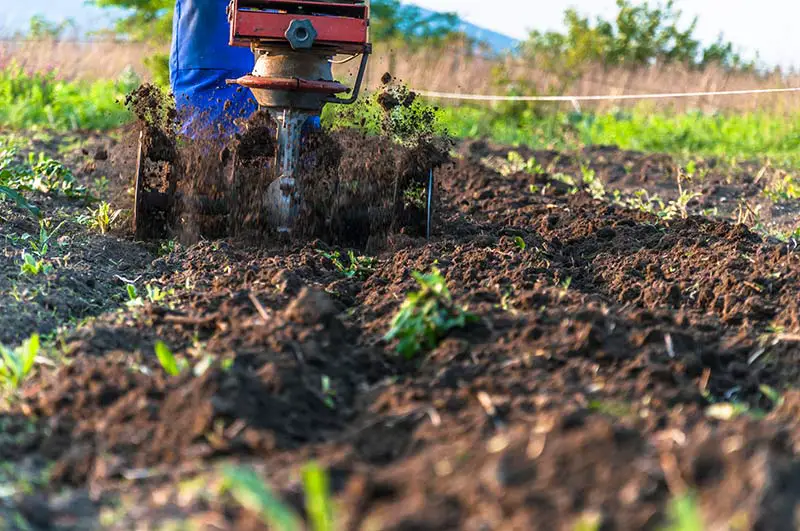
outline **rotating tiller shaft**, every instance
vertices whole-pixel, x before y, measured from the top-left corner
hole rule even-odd
[[[320,115],[326,103],[351,104],[357,99],[371,48],[368,42],[368,27],[369,9],[366,2],[357,0],[341,0],[334,2],[303,0],[232,0],[229,9],[232,46],[250,46],[255,56],[255,64],[252,74],[229,82],[250,88],[260,107],[270,111],[277,124],[276,166],[279,170],[279,177],[270,184],[267,195],[267,207],[274,226],[280,232],[291,232],[298,213],[301,197],[297,182],[300,150],[304,126],[309,118]],[[339,98],[334,95],[351,91],[348,87],[333,80],[331,63],[334,56],[345,53],[362,56],[359,71],[350,98]]]

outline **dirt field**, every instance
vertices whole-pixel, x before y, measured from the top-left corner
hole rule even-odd
[[[313,459],[329,469],[339,528],[373,530],[607,530],[662,529],[675,503],[695,499],[708,529],[790,530],[798,528],[800,395],[793,390],[800,378],[800,253],[797,242],[765,238],[740,225],[695,215],[667,220],[571,190],[557,174],[580,175],[580,163],[589,164],[608,191],[644,189],[668,198],[677,193],[670,157],[598,148],[575,154],[535,153],[545,173],[497,172],[492,161],[505,160],[509,149],[480,143],[459,143],[454,161],[435,172],[440,203],[431,241],[398,232],[387,235],[372,274],[345,278],[324,255],[337,248],[335,241],[316,240],[277,247],[247,247],[230,240],[202,241],[192,245],[135,242],[126,227],[104,237],[68,220],[51,254],[57,265],[49,276],[19,276],[20,234],[37,232],[36,222],[9,203],[0,204],[5,251],[0,258],[0,343],[16,345],[36,329],[47,335],[54,365],[41,364],[0,416],[0,529],[265,529],[261,520],[220,492],[224,462],[254,467],[291,508],[303,513],[300,468]],[[425,356],[406,362],[382,339],[407,293],[415,288],[412,271],[427,272],[435,265],[443,272],[455,300],[480,320],[452,333]],[[67,160],[82,180],[108,175],[110,197],[119,208],[128,208],[132,154],[128,144],[89,137]],[[693,186],[702,196],[688,205],[690,215],[716,207],[720,217],[734,217],[738,197],[764,202],[754,168],[713,169]],[[209,365],[201,375],[166,376],[153,351],[158,339],[193,365]],[[85,203],[36,195],[33,199],[55,219],[70,219]],[[158,286],[167,296],[128,306],[127,283]],[[798,204],[770,205],[764,210],[776,224],[796,225]]]

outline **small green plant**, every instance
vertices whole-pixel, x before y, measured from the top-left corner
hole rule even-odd
[[[41,210],[33,204],[28,201],[21,193],[5,185],[0,185],[0,198],[8,199],[14,202],[19,207],[24,209],[37,218],[41,216]],[[2,176],[0,176],[0,181],[2,181]]]
[[[305,495],[305,502],[306,510],[311,524],[311,528],[315,531],[333,531],[334,525],[333,504],[332,504],[328,474],[320,466],[315,463],[309,463],[303,468],[302,477]]]
[[[369,277],[375,270],[376,259],[372,257],[362,256],[357,256],[352,250],[347,252],[348,262],[348,266],[343,265],[340,251],[327,252],[320,250],[316,250],[320,255],[330,260],[338,272],[348,278],[357,278],[363,280]]]
[[[522,251],[526,251],[527,245],[524,239],[520,236],[516,236],[514,239],[515,246],[516,246],[518,250]]]
[[[138,291],[133,284],[126,284],[126,292],[128,297],[128,301],[126,301],[126,306],[131,307],[142,306],[144,303],[143,299],[138,295]]]
[[[546,173],[541,164],[533,157],[526,159],[516,151],[510,151],[507,155],[507,161],[499,169],[500,173],[505,176],[506,176],[522,172],[531,175],[541,175]]]
[[[114,211],[108,202],[102,201],[97,208],[89,208],[89,213],[88,226],[92,229],[97,230],[102,234],[106,234],[113,226],[119,217],[122,211],[118,209]]]
[[[604,199],[606,195],[605,187],[602,181],[596,177],[596,172],[592,169],[582,165],[580,167],[583,185],[592,197],[599,200]]]
[[[230,493],[234,500],[246,509],[257,515],[266,524],[277,531],[299,531],[303,529],[302,520],[292,509],[276,496],[272,490],[253,470],[246,468],[229,466],[224,469],[224,479],[220,490],[224,493]]]
[[[169,348],[164,342],[160,340],[156,342],[154,349],[160,364],[166,373],[171,376],[179,376],[188,366],[188,362],[184,359],[177,359]]]
[[[773,202],[779,202],[800,199],[800,179],[790,174],[786,174],[781,178],[774,181],[764,190],[764,194]]]
[[[40,340],[38,334],[33,334],[28,340],[19,347],[15,349],[11,349],[4,346],[0,345],[0,355],[3,357],[0,361],[0,381],[5,388],[16,389],[30,373],[34,366],[40,349]]]
[[[28,240],[31,248],[36,255],[43,258],[49,251],[51,241],[65,223],[64,220],[53,229],[49,231],[50,221],[42,219],[39,224],[40,228],[38,235],[35,239],[28,234],[23,235],[23,240]]]
[[[176,248],[176,244],[175,240],[169,240],[160,243],[159,248],[159,253],[158,251],[159,256],[165,256],[174,252]]]
[[[419,183],[415,183],[408,187],[403,193],[403,199],[405,208],[414,207],[421,209],[426,209],[426,196],[427,190],[425,186]]]
[[[573,531],[599,531],[601,527],[601,520],[600,515],[596,514],[589,514],[581,517],[576,523],[574,527]]]
[[[106,176],[96,177],[93,181],[92,189],[97,197],[101,196],[107,192],[109,187],[110,181]]]
[[[327,407],[331,409],[335,409],[336,405],[335,399],[336,397],[336,391],[332,388],[330,378],[326,374],[321,377],[321,385],[323,397],[324,402]]]
[[[37,276],[41,274],[47,275],[53,271],[53,266],[47,262],[44,258],[38,258],[34,255],[27,252],[28,251],[23,251],[22,258],[22,263],[20,266],[20,273],[29,276]]]
[[[146,284],[145,288],[146,288],[147,299],[153,303],[158,303],[163,301],[169,296],[174,295],[174,290],[172,289],[163,290],[159,287],[151,284]]]
[[[436,267],[429,274],[411,273],[421,289],[408,294],[392,322],[391,329],[383,338],[388,341],[399,340],[396,348],[398,353],[410,360],[423,351],[434,348],[438,343],[450,330],[465,327],[468,323],[476,321],[477,317],[460,308],[455,307],[444,278]]]
[[[669,523],[661,531],[703,531],[704,527],[704,523],[701,512],[696,500],[692,495],[687,494],[675,498],[670,501],[668,508],[668,515]]]

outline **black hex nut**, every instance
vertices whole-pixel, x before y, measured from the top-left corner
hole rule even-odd
[[[318,34],[310,20],[305,19],[297,20],[291,22],[285,34],[286,37],[293,49],[311,49]]]

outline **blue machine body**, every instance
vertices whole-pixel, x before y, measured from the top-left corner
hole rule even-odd
[[[229,134],[235,130],[233,119],[250,116],[257,108],[257,104],[250,91],[235,85],[227,85],[225,80],[238,78],[250,73],[253,67],[254,59],[252,52],[247,48],[229,46],[229,25],[226,13],[228,0],[176,0],[170,63],[170,76],[171,86],[179,112],[185,116],[184,131],[197,132],[214,128]],[[306,123],[307,128],[320,128],[320,117],[314,117]]]

